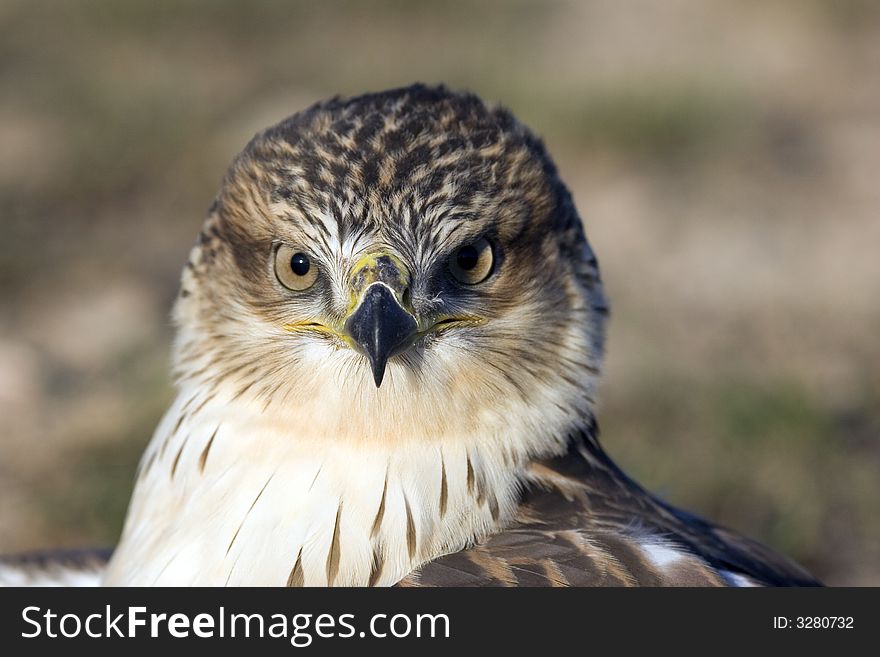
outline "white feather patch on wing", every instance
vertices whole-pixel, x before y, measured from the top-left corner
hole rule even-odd
[[[760,585],[750,578],[742,574],[724,570],[719,570],[718,573],[730,586],[737,587],[757,587]]]
[[[0,564],[0,587],[100,587],[104,568],[84,569],[63,566],[38,568],[29,565],[7,564]]]
[[[668,543],[656,540],[641,542],[640,547],[651,564],[661,571],[665,570],[679,561],[687,558],[691,556]]]

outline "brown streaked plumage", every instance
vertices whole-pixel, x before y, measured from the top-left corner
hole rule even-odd
[[[803,568],[754,541],[668,505],[643,490],[618,469],[600,447],[593,430],[572,437],[568,453],[558,458],[532,463],[529,469],[529,488],[523,497],[516,521],[503,532],[490,537],[470,549],[438,558],[400,581],[399,586],[727,586],[733,583],[732,574],[746,577],[750,584],[775,586],[816,585],[817,581]],[[659,537],[688,555],[669,568],[657,568],[643,554],[639,544],[649,535]]]
[[[342,511],[342,505],[340,502],[337,512],[332,538],[330,550],[327,559],[327,581],[331,586],[335,580],[339,569],[341,551],[340,538],[340,523]]]
[[[302,548],[299,548],[294,566],[289,575],[287,582],[287,587],[302,587],[304,580],[301,561],[302,557]]]
[[[445,463],[443,460],[441,454],[441,481],[440,488],[439,511],[440,519],[445,515],[448,499],[448,485],[446,475]]]
[[[406,540],[408,553],[412,559],[415,555],[416,551],[417,535],[411,509],[408,500],[404,497],[404,501],[406,512]]]
[[[218,431],[219,426],[211,435],[200,454],[198,463],[199,471],[204,472],[205,467],[211,447]]]
[[[320,103],[256,135],[230,168],[185,267],[174,314],[178,327],[174,369],[179,392],[144,455],[121,541],[103,576],[104,584],[355,585],[445,586],[728,585],[815,585],[812,576],[767,548],[672,507],[644,491],[613,464],[598,444],[593,413],[601,367],[607,309],[599,268],[569,193],[542,143],[507,111],[467,94],[419,86]]]
[[[383,489],[381,499],[370,532],[371,539],[376,536],[382,524],[382,521],[384,517],[387,491],[387,476],[383,484]]]

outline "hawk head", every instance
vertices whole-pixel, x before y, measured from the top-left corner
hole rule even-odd
[[[176,351],[176,375],[182,380],[226,390],[229,399],[260,406],[276,418],[290,417],[296,435],[318,439],[404,441],[433,436],[491,435],[503,439],[512,430],[533,443],[526,451],[540,451],[551,435],[590,412],[600,366],[606,308],[596,262],[571,199],[542,143],[504,109],[488,106],[472,95],[415,85],[387,92],[319,103],[258,134],[231,165],[185,270],[174,316],[180,328]]]

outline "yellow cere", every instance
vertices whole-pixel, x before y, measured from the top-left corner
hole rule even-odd
[[[350,311],[358,303],[363,292],[372,284],[376,282],[382,282],[389,286],[397,295],[401,294],[409,284],[410,276],[408,268],[398,257],[390,253],[380,251],[366,254],[357,260],[352,269],[352,273],[350,277]],[[381,259],[386,259],[391,262],[392,267],[382,264]],[[388,275],[389,269],[395,274],[392,278]]]

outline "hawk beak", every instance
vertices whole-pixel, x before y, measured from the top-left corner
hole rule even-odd
[[[369,361],[376,386],[380,387],[384,376],[388,359],[408,347],[418,334],[417,322],[411,313],[402,306],[398,299],[405,296],[409,277],[402,263],[393,256],[381,254],[367,257],[356,265],[352,277],[352,288],[356,293],[361,289],[365,289],[362,295],[356,295],[360,300],[345,322],[344,328],[358,350],[364,354]]]
[[[346,331],[369,360],[377,389],[382,383],[388,359],[410,344],[417,331],[416,319],[399,305],[392,291],[383,283],[374,283],[367,290],[358,308],[348,319],[345,324]]]

